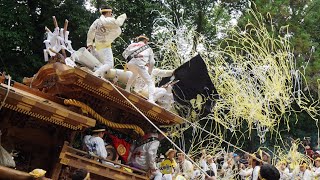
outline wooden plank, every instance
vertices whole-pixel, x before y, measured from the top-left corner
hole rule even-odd
[[[92,160],[73,154],[66,152],[64,158],[60,159],[62,164],[77,168],[82,168],[86,169],[90,172],[104,177],[109,177],[107,178],[116,180],[121,179],[133,179],[133,178],[138,180],[141,179],[149,179],[145,176],[143,176],[128,172],[124,170],[107,165],[102,164],[96,161]]]
[[[121,178],[130,179],[148,179],[147,174],[146,172],[138,169],[115,162],[107,160],[104,161],[110,162],[116,165],[119,165],[121,168],[116,168],[112,166],[108,165],[104,165],[96,160],[102,159],[94,155],[92,156],[96,159],[89,159],[83,156],[88,154],[87,152],[83,151],[70,147],[68,142],[65,141],[60,154],[60,163],[71,167],[78,168],[84,168],[95,174],[112,179],[123,179]],[[130,169],[140,174],[131,173],[121,169],[122,167],[125,167]]]
[[[105,160],[106,161],[114,164],[117,165],[128,168],[141,173],[146,174],[146,172],[142,170],[134,168],[135,167],[131,167],[120,163],[114,162],[116,161],[112,161],[105,159],[103,159],[97,156],[93,155],[90,155],[96,158],[97,159]],[[85,155],[89,154],[87,152],[76,149],[69,146],[68,146],[66,147],[65,148],[65,152],[68,152],[73,154],[78,153]]]

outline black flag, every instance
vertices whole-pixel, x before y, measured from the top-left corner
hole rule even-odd
[[[179,67],[173,72],[174,80],[178,80],[180,81],[173,85],[173,93],[175,102],[180,103],[178,104],[190,106],[190,100],[197,98],[198,93],[199,94],[205,97],[210,97],[202,107],[203,111],[202,114],[205,115],[209,113],[212,106],[214,105],[213,98],[216,98],[217,94],[216,90],[208,74],[208,71],[205,63],[200,55],[197,55],[190,60]],[[160,86],[165,84],[169,82],[171,77],[163,78],[161,82],[160,81]]]

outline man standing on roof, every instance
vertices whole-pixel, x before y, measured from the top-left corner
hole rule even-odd
[[[154,99],[155,85],[151,77],[151,75],[155,63],[154,56],[152,49],[147,44],[149,40],[145,35],[139,35],[141,36],[137,37],[138,42],[137,43],[133,43],[128,46],[123,53],[123,57],[128,61],[129,61],[127,64],[127,68],[133,73],[129,80],[128,80],[126,88],[126,91],[130,92],[131,87],[134,82],[137,78],[139,76],[144,80],[148,87],[148,101],[154,103]]]
[[[112,49],[111,48],[111,44],[116,38],[120,36],[121,32],[120,26],[122,26],[126,18],[126,14],[121,14],[116,20],[112,15],[112,11],[111,7],[103,6],[100,11],[101,15],[99,19],[95,20],[93,24],[91,25],[87,35],[87,46],[89,50],[93,50],[93,45],[94,41],[97,54],[99,60],[103,65],[99,67],[95,70],[94,75],[104,77],[104,74],[114,66]]]

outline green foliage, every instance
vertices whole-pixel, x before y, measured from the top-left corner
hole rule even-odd
[[[15,74],[17,70],[18,71],[25,74],[28,74],[28,65],[33,67],[37,65],[35,59],[31,58],[33,54],[32,48],[29,47],[34,37],[33,35],[36,30],[31,23],[32,19],[29,15],[25,15],[21,12],[29,12],[30,10],[26,2],[22,1],[18,3],[19,2],[13,1],[8,1],[0,0],[1,9],[0,22],[1,23],[0,32],[0,41],[2,42],[0,46],[1,62],[1,70],[11,74]],[[25,62],[27,63],[20,63]]]

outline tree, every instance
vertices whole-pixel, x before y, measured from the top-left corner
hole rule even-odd
[[[1,43],[0,47],[1,59],[1,71],[5,71],[15,77],[22,77],[21,75],[29,74],[30,76],[29,70],[37,66],[39,67],[41,63],[39,63],[39,57],[33,56],[33,50],[30,45],[35,37],[34,38],[36,30],[33,25],[32,20],[28,13],[26,14],[23,12],[30,12],[30,8],[28,6],[26,1],[22,1],[18,2],[16,1],[0,0],[1,9],[0,22],[2,24],[0,28],[0,37]]]

